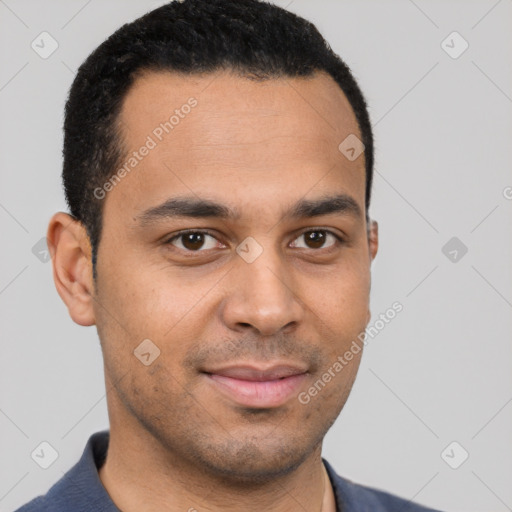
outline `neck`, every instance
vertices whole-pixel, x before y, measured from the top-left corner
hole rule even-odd
[[[140,510],[169,512],[202,510],[227,512],[243,510],[251,512],[264,510],[275,512],[298,510],[325,512],[335,511],[331,486],[321,459],[321,445],[297,468],[277,478],[251,485],[231,480],[222,475],[215,475],[186,461],[179,460],[165,450],[157,440],[146,431],[117,430],[112,424],[107,459],[99,471],[101,481],[117,507],[125,512],[134,512]]]

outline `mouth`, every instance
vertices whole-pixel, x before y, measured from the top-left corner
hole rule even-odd
[[[241,365],[209,370],[202,372],[216,391],[241,406],[255,408],[275,408],[283,405],[296,394],[307,377],[308,372],[306,367],[295,365],[284,365],[280,364],[265,368],[255,366]]]

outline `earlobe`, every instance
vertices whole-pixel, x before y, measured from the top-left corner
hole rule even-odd
[[[67,307],[72,320],[81,326],[89,326],[95,324],[92,295],[94,291],[94,286],[92,273],[91,247],[84,225],[67,214],[60,212],[51,217],[47,234],[48,245],[52,259],[54,281],[58,292]]]

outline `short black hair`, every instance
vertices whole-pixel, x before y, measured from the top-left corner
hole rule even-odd
[[[92,52],[80,67],[70,89],[65,108],[63,159],[63,180],[67,202],[72,216],[84,225],[91,242],[94,269],[101,234],[102,202],[94,192],[114,174],[126,153],[118,121],[123,99],[137,76],[146,71],[167,71],[191,74],[231,70],[241,75],[265,79],[285,77],[311,77],[318,71],[328,73],[340,87],[353,109],[364,146],[366,181],[365,203],[367,213],[370,201],[373,172],[373,135],[365,98],[349,68],[331,48],[312,23],[282,8],[262,0],[174,0],[121,27]]]

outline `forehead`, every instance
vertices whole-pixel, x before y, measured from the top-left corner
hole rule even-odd
[[[177,194],[208,196],[230,193],[243,191],[244,199],[263,197],[278,199],[284,194],[302,196],[314,185],[324,193],[333,189],[360,198],[364,209],[364,155],[351,163],[337,148],[349,134],[360,135],[356,119],[348,101],[339,87],[330,76],[322,73],[306,78],[282,78],[259,81],[237,76],[230,72],[220,72],[201,75],[184,75],[168,72],[146,72],[136,79],[124,99],[120,115],[122,140],[127,151],[125,162],[144,146],[152,145],[123,182],[111,195],[121,198],[125,207],[131,206],[138,210]]]
[[[340,88],[328,74],[322,73],[303,78],[286,77],[274,79],[257,80],[237,75],[230,71],[202,74],[183,74],[161,71],[141,71],[124,98],[120,118],[124,127],[129,127],[128,142],[141,131],[148,134],[155,127],[154,122],[168,120],[174,112],[184,106],[192,96],[196,99],[200,108],[195,111],[194,119],[186,124],[194,124],[193,128],[214,137],[214,141],[222,136],[218,129],[220,123],[224,123],[223,130],[228,129],[236,142],[244,142],[249,137],[254,138],[262,126],[276,134],[303,136],[331,131],[339,137],[354,133],[359,134],[358,125],[349,102]],[[247,118],[251,118],[242,131],[237,130]],[[271,126],[267,124],[269,118],[273,121]],[[257,126],[250,127],[255,121]]]

